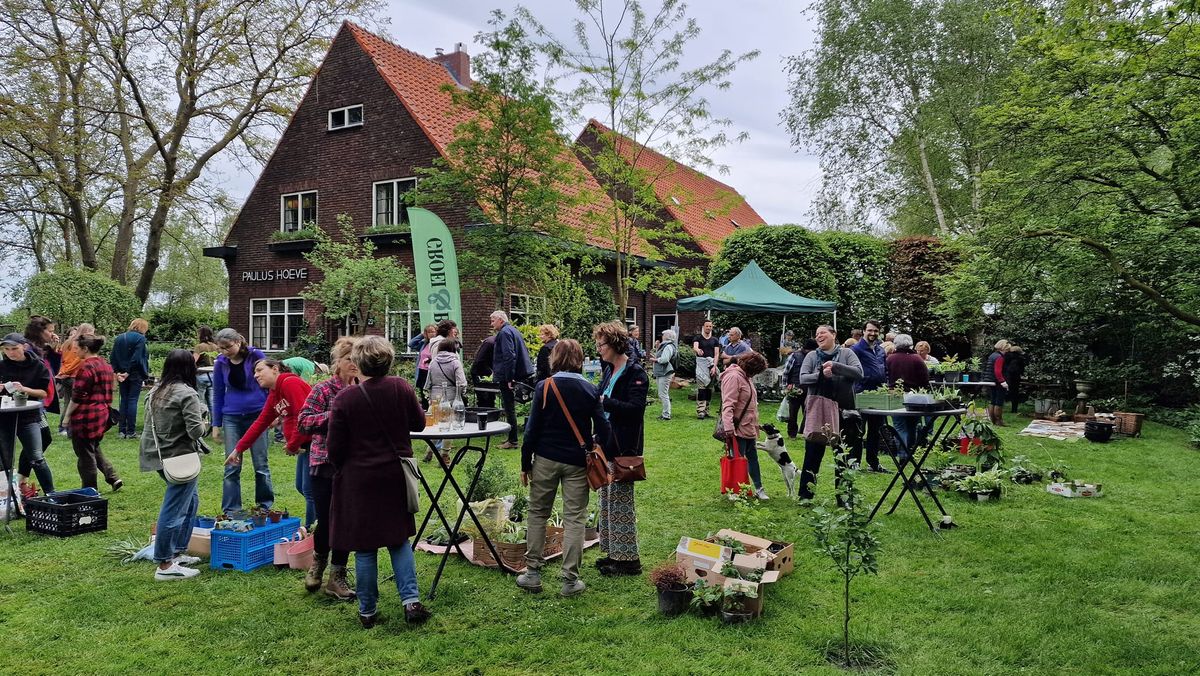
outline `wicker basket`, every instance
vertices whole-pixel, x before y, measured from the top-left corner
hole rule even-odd
[[[511,544],[493,540],[493,544],[503,563],[509,568],[515,570],[523,570],[525,566],[524,557],[526,549],[525,543]],[[490,567],[495,567],[497,564],[486,544],[481,538],[474,538],[473,543],[473,556],[474,560]]]
[[[1131,436],[1140,436],[1144,415],[1140,413],[1120,412],[1114,412],[1115,422],[1115,430],[1117,433]]]
[[[562,553],[564,541],[564,528],[553,526],[547,526],[546,529],[545,543],[543,557],[548,558]]]

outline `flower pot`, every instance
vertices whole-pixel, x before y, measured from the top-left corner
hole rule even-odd
[[[960,437],[959,450],[960,454],[965,455],[969,454],[971,446],[980,446],[982,443],[981,439],[977,437],[973,438],[964,437]]]
[[[667,589],[658,589],[658,611],[665,616],[677,616],[686,612],[692,599],[693,593],[691,587],[686,585],[677,585]]]
[[[214,518],[204,517],[197,517],[196,521],[195,526],[201,528],[212,529],[215,525],[216,521]]]
[[[267,521],[267,517],[263,516],[252,516],[250,520],[254,527],[260,527],[265,526]]]
[[[584,538],[585,542],[589,541],[598,540],[598,529],[594,527],[585,527]]]
[[[561,554],[563,550],[565,528],[554,526],[547,526],[544,545],[543,556],[547,558]]]
[[[1093,382],[1089,380],[1076,380],[1074,384],[1078,393],[1086,395],[1090,393],[1094,386]]]
[[[943,372],[943,382],[961,382],[962,371],[958,370],[952,371],[948,370]]]
[[[720,611],[721,623],[727,625],[747,622],[753,617],[750,612],[742,610],[729,610],[723,609]]]
[[[717,615],[721,608],[719,602],[712,602],[708,603],[701,603],[696,607],[701,616],[710,617]]]
[[[1114,430],[1114,425],[1110,423],[1106,423],[1090,421],[1085,424],[1084,437],[1090,441],[1098,443],[1107,443],[1112,437]]]
[[[283,516],[283,512],[271,511],[268,516],[270,523],[279,523]]]
[[[968,494],[977,501],[984,502],[1000,498],[1000,489],[993,489],[995,490],[984,492],[972,492]]]

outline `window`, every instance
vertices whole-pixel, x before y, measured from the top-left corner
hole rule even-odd
[[[250,316],[251,332],[251,344],[269,351],[286,350],[292,345],[304,326],[304,301],[300,298],[270,298],[268,299],[252,299]]]
[[[661,338],[663,330],[674,329],[677,322],[677,316],[674,314],[655,314],[652,319],[653,329],[652,335],[648,342],[652,342]]]
[[[632,306],[627,306],[625,310],[625,318],[626,326],[637,325],[637,308]]]
[[[330,110],[328,116],[328,130],[334,130],[362,126],[363,124],[363,107],[361,104],[342,108]]]
[[[406,353],[410,353],[407,343],[415,335],[421,332],[423,328],[420,322],[419,307],[413,304],[415,298],[410,295],[407,307],[395,310],[389,309],[387,315],[386,335],[393,344]]]
[[[294,232],[306,227],[315,226],[317,221],[317,191],[289,194],[281,196],[281,225],[280,229],[284,232]]]
[[[510,294],[510,308],[509,312],[511,323],[518,326],[527,324],[534,325],[541,323],[546,309],[546,297],[534,296],[522,294]]]
[[[675,205],[680,206],[681,202],[678,197],[674,196],[671,196],[671,200]]]
[[[409,221],[407,207],[411,205],[409,193],[415,188],[416,182],[415,178],[404,179],[382,182],[374,184],[374,226],[407,225]]]
[[[741,227],[739,223],[735,220],[731,218],[730,222],[735,228],[739,228]]]

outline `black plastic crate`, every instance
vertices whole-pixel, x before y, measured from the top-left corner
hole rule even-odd
[[[108,500],[101,497],[93,497],[70,493],[65,493],[49,497],[29,498],[24,503],[26,517],[27,531],[60,537],[67,537],[90,532],[105,531],[107,526]]]

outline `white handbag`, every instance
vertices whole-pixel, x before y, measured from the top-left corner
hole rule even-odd
[[[163,458],[157,435],[154,429],[154,420],[155,416],[151,401],[154,396],[149,396],[147,400],[147,416],[151,435],[154,440],[156,450],[161,463],[164,476],[169,483],[176,484],[188,484],[197,478],[202,468],[200,452],[196,451],[168,458]]]

